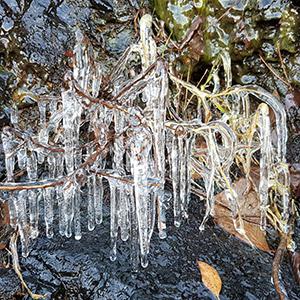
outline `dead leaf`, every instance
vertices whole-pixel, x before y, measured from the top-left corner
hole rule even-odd
[[[8,203],[6,202],[1,202],[0,200],[0,226],[3,225],[10,224],[9,211]]]
[[[291,187],[297,199],[298,198],[300,197],[300,164],[292,164],[290,169],[291,181]]]
[[[300,285],[300,253],[298,252],[293,252],[291,256],[291,262],[293,274],[296,282]]]
[[[199,17],[198,15],[192,23],[189,30],[187,31],[186,35],[183,39],[179,48],[181,50],[188,46],[189,50],[189,54],[188,56],[194,60],[198,61],[203,54],[203,50],[204,46],[203,41],[203,33],[201,27],[203,23],[203,18]]]
[[[219,299],[219,295],[222,288],[222,281],[216,269],[208,264],[204,262],[200,261],[196,261],[201,274],[203,284],[212,292],[217,299]]]
[[[1,250],[5,249],[9,241],[11,235],[13,231],[10,225],[9,211],[8,204],[7,202],[0,202],[0,250]]]
[[[265,237],[265,233],[260,229],[260,216],[261,216],[259,204],[259,199],[257,194],[254,189],[249,188],[249,183],[245,178],[241,178],[233,184],[233,187],[237,193],[239,197],[239,202],[242,219],[244,220],[244,225],[246,234],[250,241],[258,248],[266,252],[271,252]],[[232,219],[231,214],[230,207],[224,192],[222,192],[216,196],[215,216],[214,217],[215,220],[224,230],[246,242],[249,243],[245,237],[241,235],[235,230]],[[257,178],[253,178],[255,183]]]

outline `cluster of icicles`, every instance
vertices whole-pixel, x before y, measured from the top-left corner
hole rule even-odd
[[[166,119],[167,112],[172,110],[169,88],[169,79],[179,86],[182,82],[169,72],[165,63],[157,57],[157,47],[152,35],[152,20],[150,15],[144,15],[140,22],[141,41],[126,51],[111,76],[111,99],[98,99],[99,92],[103,87],[101,65],[95,61],[93,50],[80,31],[76,31],[73,72],[65,76],[66,86],[60,97],[50,96],[41,98],[38,103],[40,115],[39,129],[35,136],[30,130],[20,131],[18,125],[18,110],[12,111],[11,118],[12,127],[4,127],[2,137],[8,181],[0,184],[0,189],[8,194],[11,224],[19,229],[23,255],[27,256],[29,252],[29,240],[37,237],[39,232],[39,209],[43,206],[47,237],[51,238],[54,233],[55,217],[58,213],[59,233],[68,237],[74,236],[78,241],[81,237],[81,222],[83,211],[90,231],[103,221],[102,211],[105,181],[109,183],[110,193],[110,210],[111,260],[115,261],[117,254],[117,241],[119,233],[123,241],[130,240],[132,244],[132,257],[136,262],[139,257],[144,268],[148,265],[149,244],[156,222],[160,238],[166,238],[166,211],[172,198],[175,226],[180,226],[182,220],[188,217],[188,206],[193,182],[192,171],[201,174],[206,195],[207,210],[200,228],[203,229],[206,219],[214,213],[214,189],[216,183],[225,190],[236,229],[245,234],[239,210],[238,196],[232,185],[229,173],[236,154],[246,157],[245,161],[250,164],[251,156],[260,149],[260,178],[259,192],[261,204],[262,230],[266,228],[266,216],[269,203],[269,191],[275,181],[281,183],[277,193],[284,220],[288,219],[289,196],[288,192],[289,176],[285,162],[286,122],[284,109],[278,100],[262,89],[253,86],[243,87],[234,87],[228,91],[226,100],[235,112],[215,121],[203,123],[201,108],[196,119],[184,120],[177,117]],[[240,121],[249,119],[249,97],[250,93],[263,101],[253,118],[258,120],[250,140],[238,139],[236,132],[246,132],[251,126]],[[272,144],[269,106],[273,109],[276,119],[277,145]],[[207,153],[201,156],[196,142],[200,136],[206,141]],[[16,161],[19,169],[27,175],[27,181],[15,182]],[[213,94],[203,91],[199,97],[206,105]],[[165,189],[166,178],[171,178],[173,194]],[[81,128],[86,124],[85,130],[85,139]],[[185,85],[186,89],[195,89],[190,85]],[[129,69],[130,64],[140,67]],[[39,168],[46,171],[40,176]],[[109,138],[113,130],[113,139]]]

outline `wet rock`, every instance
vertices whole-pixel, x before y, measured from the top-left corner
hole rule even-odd
[[[287,1],[281,0],[260,0],[258,6],[261,16],[262,14],[263,19],[267,21],[275,19],[278,19],[282,17],[282,13],[283,13],[287,5]]]
[[[125,51],[127,47],[129,47],[132,42],[134,41],[131,30],[125,29],[125,28],[119,32],[117,32],[114,34],[109,36],[107,40],[107,50],[111,53],[116,55],[117,54],[121,54]]]
[[[206,230],[201,234],[198,229],[200,221],[199,212],[204,208],[194,199],[189,212],[190,218],[187,224],[183,224],[179,229],[172,226],[168,228],[168,237],[164,240],[160,240],[156,231],[153,236],[149,257],[150,265],[145,269],[140,267],[135,271],[130,260],[130,243],[119,242],[118,249],[118,258],[116,262],[111,262],[109,258],[110,247],[109,238],[109,213],[105,208],[104,223],[98,226],[93,232],[89,232],[83,223],[84,233],[80,241],[60,237],[57,232],[53,239],[47,239],[43,234],[34,241],[29,257],[20,259],[23,275],[33,291],[39,293],[48,293],[49,299],[170,299],[214,299],[213,295],[204,287],[200,280],[200,276],[195,260],[200,259],[218,267],[223,285],[220,299],[276,299],[276,294],[271,280],[272,256],[251,247],[232,237],[213,224],[207,226]],[[290,299],[294,300],[298,299],[295,295],[300,292],[299,287],[295,286],[287,263],[285,263],[282,272],[283,281],[289,293]],[[11,270],[5,270],[1,273],[0,286],[13,279]],[[6,290],[1,294],[8,299],[12,295]],[[12,282],[8,282],[14,292],[18,291]]]
[[[20,285],[17,276],[13,270],[11,269],[1,269],[0,267],[0,299],[3,300],[7,300],[14,299],[14,298],[19,291],[20,293]]]
[[[14,26],[14,22],[11,18],[5,17],[4,16],[2,23],[2,29],[7,32],[11,30]]]
[[[60,1],[44,0],[32,0],[19,4],[14,1],[0,1],[0,29],[2,25],[0,45],[0,59],[3,55],[4,67],[8,69],[12,69],[14,65],[18,65],[18,75],[26,76],[28,70],[27,66],[32,65],[36,77],[42,80],[41,84],[47,84],[50,80],[50,83],[58,88],[62,84],[61,79],[65,73],[68,67],[68,59],[65,55],[66,52],[73,48],[75,30],[79,27],[92,40],[94,49],[102,51],[103,60],[107,61],[109,56],[113,55],[110,60],[116,61],[121,53],[129,44],[134,34],[133,26],[123,32],[124,22],[130,22],[134,17],[135,8],[127,1],[85,0],[77,2],[64,0]],[[108,39],[108,43],[104,42],[104,37]],[[107,55],[103,50],[107,46]]]

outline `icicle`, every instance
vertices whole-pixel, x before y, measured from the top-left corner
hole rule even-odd
[[[65,236],[69,238],[72,236],[72,224],[74,216],[74,200],[75,188],[73,184],[74,183],[67,182],[64,188],[63,197],[64,198],[63,203],[63,211],[65,222],[64,220],[65,226]]]
[[[118,178],[127,178],[118,171],[106,171],[104,171],[110,175],[105,176],[109,183],[110,191],[110,222],[111,220],[110,228],[111,244],[111,248],[110,259],[115,262],[117,255],[117,245],[118,229],[120,226],[121,238],[123,240],[127,240],[129,236],[130,223],[129,216],[129,205],[131,205],[130,201],[135,199],[128,199],[128,191],[131,189],[130,184],[123,183],[118,180]]]
[[[14,103],[13,106],[10,111],[10,120],[14,127],[18,127],[19,119],[19,114],[17,106]]]
[[[171,155],[172,175],[173,193],[174,203],[174,226],[179,227],[182,221],[182,217],[187,218],[188,202],[189,204],[191,185],[191,167],[192,145],[194,138],[192,134],[186,133],[183,127],[178,126],[173,137]]]
[[[142,67],[145,71],[150,65],[156,61],[157,55],[157,51],[156,44],[152,36],[152,15],[147,14],[142,17],[140,21],[141,51],[140,56],[141,54]],[[149,80],[147,85],[144,89],[144,94],[142,100],[147,103],[151,101],[153,96],[156,92],[154,87],[154,83]]]
[[[186,218],[187,216],[185,211],[184,210],[184,204],[186,200],[187,195],[186,191],[187,185],[187,172],[186,163],[187,165],[186,156],[187,156],[185,144],[185,139],[184,137],[179,135],[178,138],[179,151],[177,155],[181,156],[180,157],[179,166],[179,193],[180,203],[181,219],[182,217]]]
[[[165,191],[163,194],[164,198],[162,202],[160,198],[158,201],[159,201],[157,206],[158,208],[158,224],[159,236],[162,240],[163,239],[167,237],[166,228],[166,213],[168,206],[168,204],[172,198],[172,193],[168,191]]]
[[[63,117],[63,112],[61,111],[54,111],[49,120],[48,125],[42,128],[41,129],[38,136],[39,143],[46,145],[48,144],[49,138],[49,134],[56,131]]]
[[[146,110],[152,111],[152,117],[153,121],[151,124],[153,135],[153,144],[154,160],[156,164],[156,169],[154,173],[154,176],[160,179],[160,185],[161,192],[156,195],[156,200],[158,207],[158,222],[159,234],[161,238],[167,237],[166,236],[165,224],[163,220],[164,216],[163,206],[164,208],[164,198],[165,170],[165,152],[166,136],[165,129],[166,109],[166,105],[168,93],[168,77],[166,68],[163,62],[160,59],[157,63],[156,72],[156,76],[160,79],[158,79],[149,87],[152,91],[152,97],[148,103]]]
[[[149,152],[152,146],[151,136],[149,132],[145,128],[141,127],[142,128],[134,128],[130,133],[130,138],[131,164],[132,172],[134,179],[134,187],[136,206],[137,215],[139,232],[139,238],[141,258],[141,265],[146,268],[148,264],[147,256],[149,249],[149,243],[150,235],[148,231],[148,203],[147,205],[149,191],[148,190],[147,182],[148,174],[148,160]]]
[[[178,228],[181,224],[181,213],[180,192],[180,168],[179,170],[180,162],[179,143],[179,139],[174,135],[172,142],[171,158],[172,164],[172,176],[173,194],[174,216],[174,225]]]
[[[53,192],[54,192],[53,188],[47,188],[43,190],[44,204],[44,215],[46,227],[46,234],[48,238],[52,238],[54,233],[53,230],[53,220],[54,216],[53,209]]]
[[[49,96],[51,97],[50,100],[49,107],[49,111],[51,115],[51,117],[50,118],[57,114],[58,99],[59,99],[58,97],[54,96],[53,97]]]
[[[104,189],[103,185],[102,178],[95,177],[93,184],[94,184],[94,198],[95,216],[95,220],[96,224],[101,224],[103,220],[103,195]]]
[[[113,145],[113,169],[117,170],[120,175],[125,175],[125,167],[123,162],[125,151],[125,143],[123,135],[121,134],[125,127],[125,118],[124,113],[120,113],[119,111],[115,111],[114,118],[115,130],[116,138]],[[112,199],[110,200],[117,204],[118,226],[121,232],[121,239],[125,241],[129,238],[129,206],[126,199],[125,194],[124,187],[120,186],[117,191],[112,194],[116,199]]]
[[[24,169],[26,168],[26,164],[27,156],[26,149],[22,147],[22,149],[21,147],[17,153],[18,163],[18,165],[20,169]]]
[[[208,164],[209,169],[207,170],[209,171],[204,174],[204,179],[206,194],[206,211],[199,229],[202,231],[209,216],[210,215],[214,215],[214,206],[215,202],[214,193],[214,183],[216,174],[218,167],[220,170],[220,165],[221,163],[218,155],[217,152],[215,141],[213,135],[212,129],[210,128],[209,128],[207,134],[202,135],[205,139],[208,150],[209,159]]]
[[[192,162],[191,164],[192,158],[192,150],[194,146],[194,141],[195,137],[192,133],[188,133],[185,139],[185,151],[186,157],[184,158],[185,162],[186,174],[186,188],[185,186],[186,191],[186,195],[184,201],[184,208],[185,216],[187,219],[188,215],[187,213],[188,209],[188,207],[190,200],[191,196],[191,192],[192,172]]]
[[[100,65],[100,63],[95,63],[95,68],[93,73],[92,86],[92,93],[91,93],[93,97],[97,97],[99,93],[100,88],[102,80],[102,71]]]
[[[16,210],[15,203],[13,199],[16,197],[16,193],[15,192],[11,192],[13,193],[10,193],[10,197],[8,201],[9,211],[10,224],[12,227],[12,228],[16,230],[17,224],[17,215]]]
[[[54,154],[50,154],[47,158],[48,165],[49,177],[50,178],[55,178],[56,168],[57,168],[56,163],[57,165],[56,156]]]
[[[153,233],[155,222],[155,212],[156,214],[155,206],[157,198],[157,194],[152,192],[151,193],[150,187],[148,187],[149,191],[147,203],[147,208],[148,214],[147,218],[148,228],[147,227],[148,235],[148,243],[150,246],[150,241]],[[147,254],[149,253],[149,245],[148,247]],[[147,185],[149,182],[148,180]]]
[[[38,191],[33,189],[28,191],[28,195],[29,209],[30,217],[31,235],[32,239],[37,237],[39,232],[38,229],[39,210]],[[35,152],[31,151],[30,150],[27,154],[27,173],[29,181],[33,181],[37,180],[37,158]]]
[[[139,257],[138,240],[139,239],[138,234],[138,224],[137,215],[136,202],[135,200],[133,187],[129,186],[128,190],[127,188],[126,190],[126,194],[130,208],[130,212],[131,228],[130,232],[131,240],[131,259],[134,271],[135,270],[136,270],[138,266]]]
[[[42,129],[46,128],[46,108],[47,104],[45,101],[41,100],[39,102],[38,100],[38,105],[40,117],[40,124],[39,124]],[[48,142],[48,135],[44,134],[43,130],[41,130],[39,136],[39,142],[42,143],[47,144]],[[39,149],[39,151],[37,151],[37,155],[38,163],[41,164],[44,162],[45,156],[42,149]]]
[[[3,148],[5,156],[5,161],[6,171],[7,181],[12,183],[13,179],[15,158],[13,154],[14,146],[15,148],[14,138],[10,131],[8,127],[5,127],[2,132],[1,139],[2,137]]]
[[[82,200],[81,191],[81,186],[77,183],[75,187],[74,201],[74,226],[75,238],[76,240],[80,240],[82,236],[81,229],[81,204]],[[78,145],[76,152],[75,150],[76,155],[75,160],[75,168],[78,169],[81,163],[82,156],[81,149],[78,149],[79,147]],[[79,146],[79,132],[78,134],[78,144]]]
[[[156,44],[152,36],[152,16],[148,14],[145,14],[140,20],[140,24],[139,22],[140,27],[141,45],[141,53],[142,65],[144,70],[148,68],[151,64],[155,62],[157,57],[157,51]]]
[[[279,163],[276,167],[277,179],[279,183],[278,190],[280,194],[281,198],[282,214],[283,226],[282,230],[283,229],[284,233],[288,233],[289,231],[289,227],[290,207],[290,176],[288,164],[284,163]]]
[[[111,244],[111,248],[110,257],[111,261],[115,261],[117,257],[117,247],[118,225],[118,217],[117,213],[118,205],[116,195],[116,183],[114,179],[110,178],[108,178],[110,190],[110,230]]]
[[[39,233],[38,227],[39,211],[39,207],[37,191],[35,190],[29,190],[28,193],[29,213],[30,218],[31,234],[31,238],[33,238],[33,239],[37,237]]]
[[[123,241],[127,241],[129,237],[130,231],[130,206],[128,196],[126,195],[126,191],[124,187],[122,185],[119,189],[119,212],[118,221],[119,219],[118,225],[120,228],[121,238]]]
[[[63,193],[63,188],[60,184],[59,186],[55,187],[55,194],[57,199],[58,207],[59,230],[60,235],[64,236],[65,234],[66,223],[65,222],[65,209]],[[63,176],[64,172],[64,157],[63,155],[59,153],[56,157],[56,168],[55,173],[58,178]]]
[[[73,121],[75,113],[75,107],[74,102],[76,101],[74,98],[74,93],[70,90],[62,92],[63,110],[63,117],[64,137],[64,141],[65,159],[66,169],[68,174],[72,173],[74,170],[74,148],[73,144],[74,140],[73,141],[74,130]]]
[[[43,127],[45,126],[46,122],[46,109],[47,103],[45,101],[41,100],[39,102],[38,100],[38,105],[40,116],[40,126]]]
[[[79,186],[77,186],[75,187],[74,204],[74,236],[76,240],[80,240],[82,236],[81,229],[81,191]]]
[[[65,211],[66,209],[64,195],[63,187],[62,186],[58,186],[56,189],[57,200],[58,204],[59,216],[59,233],[61,236],[65,236],[66,228],[66,224]]]
[[[15,209],[17,214],[17,222],[19,230],[21,243],[22,247],[22,255],[23,257],[27,257],[29,253],[29,230],[27,222],[27,214],[26,205],[27,197],[27,193],[26,189],[21,191],[17,193],[17,198],[14,198],[15,205]]]
[[[270,176],[270,169],[272,166],[272,156],[271,133],[271,128],[269,114],[269,107],[265,104],[261,104],[259,110],[259,119],[258,123],[260,134],[260,171],[259,194],[260,199],[261,221],[260,226],[262,230],[266,230],[267,223],[266,216],[269,205],[268,196],[269,198]]]
[[[229,52],[226,50],[222,51],[221,50],[220,55],[222,60],[223,66],[225,72],[226,80],[226,87],[228,88],[232,86],[232,79],[231,62],[231,58]]]
[[[87,209],[88,211],[88,230],[92,231],[95,227],[95,211],[94,200],[95,194],[94,196],[93,186],[95,190],[95,186],[96,176],[94,175],[88,177],[87,181],[88,195],[87,193],[88,201]]]
[[[44,189],[43,193],[44,201],[44,216],[46,227],[46,234],[48,238],[52,238],[54,233],[53,232],[53,220],[54,218],[53,205],[55,194],[55,188],[46,188],[48,189]],[[49,178],[54,179],[55,177],[57,160],[56,162],[56,156],[52,154],[50,154],[47,158],[49,174]]]

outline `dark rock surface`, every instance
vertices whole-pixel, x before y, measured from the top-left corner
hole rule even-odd
[[[135,40],[134,29],[131,24],[136,12],[135,1],[105,1],[83,0],[79,1],[71,0],[28,0],[24,1],[2,0],[0,6],[0,108],[5,100],[9,99],[11,94],[25,82],[27,86],[34,86],[38,88],[42,86],[59,89],[62,83],[62,79],[68,67],[68,59],[72,52],[74,44],[75,31],[79,28],[89,37],[95,50],[100,52],[98,59],[105,62],[104,71],[110,68],[129,45]],[[8,81],[14,74],[15,80]],[[6,91],[5,95],[2,91]]]
[[[220,299],[250,299],[278,299],[271,281],[272,256],[252,248],[226,233],[217,226],[210,222],[204,232],[200,233],[198,229],[202,215],[200,204],[194,198],[190,211],[190,217],[187,223],[178,229],[171,225],[168,230],[169,236],[164,240],[160,240],[156,231],[152,239],[148,268],[134,271],[130,258],[130,243],[118,242],[118,258],[116,262],[111,262],[109,258],[110,247],[109,232],[109,215],[106,207],[104,223],[96,227],[93,232],[89,232],[85,229],[81,240],[77,241],[60,237],[58,232],[52,240],[45,238],[44,233],[32,243],[32,250],[27,258],[21,258],[20,262],[24,278],[34,293],[47,294],[49,299],[214,299],[213,295],[205,288],[201,282],[196,262],[199,259],[208,263],[217,269],[223,282],[223,287]],[[13,270],[2,270],[0,272],[0,299],[14,299],[13,295],[20,290],[20,284]],[[282,273],[283,282],[291,300],[299,299],[300,288],[295,286],[288,263],[284,262]]]

